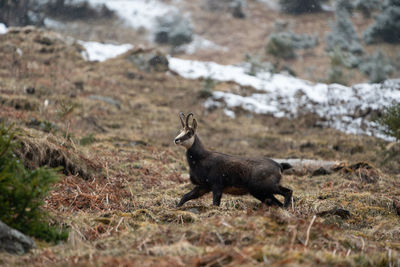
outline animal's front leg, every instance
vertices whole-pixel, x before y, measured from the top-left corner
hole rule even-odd
[[[212,191],[213,195],[213,205],[218,206],[220,206],[221,197],[222,197],[223,188],[219,187],[213,187]]]
[[[211,191],[207,188],[202,187],[198,186],[195,187],[195,188],[188,193],[184,195],[180,201],[177,206],[178,207],[182,206],[185,202],[189,201],[189,200],[198,198]]]

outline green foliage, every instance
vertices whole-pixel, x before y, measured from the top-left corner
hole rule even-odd
[[[10,127],[8,128],[1,124],[0,129],[0,220],[12,227],[28,235],[48,241],[52,241],[63,240],[67,238],[68,234],[65,230],[61,230],[49,225],[48,220],[48,215],[41,208],[44,199],[50,189],[51,185],[58,180],[58,175],[54,170],[44,167],[38,168],[34,170],[27,170],[24,166],[11,150],[15,145],[13,142],[14,133]]]
[[[390,43],[400,43],[400,0],[390,0],[383,6],[383,11],[376,19],[375,23],[364,32],[364,38],[367,43],[372,44],[370,43],[382,42],[382,41]]]
[[[379,120],[378,118],[378,123],[383,127],[382,132],[387,135],[393,137],[398,141],[400,140],[400,103],[396,103],[391,106],[386,108],[383,115]]]
[[[201,98],[207,98],[212,96],[212,92],[216,84],[216,81],[211,78],[212,77],[208,77],[204,79],[202,83],[202,89],[199,91],[198,96]]]
[[[281,6],[282,11],[292,14],[298,14],[316,12],[321,11],[321,3],[326,1],[322,0],[280,0],[279,2]]]

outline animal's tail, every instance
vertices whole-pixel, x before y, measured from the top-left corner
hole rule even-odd
[[[291,169],[292,167],[293,166],[288,163],[280,163],[281,169],[283,171],[287,169]]]

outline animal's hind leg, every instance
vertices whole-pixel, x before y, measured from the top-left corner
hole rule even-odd
[[[270,204],[272,205],[276,205],[280,207],[281,207],[285,206],[277,199],[272,195],[268,198],[270,198]]]
[[[214,186],[212,190],[213,196],[213,205],[216,206],[220,206],[220,203],[222,195],[222,191],[223,191],[221,187],[217,186],[215,186],[215,188]]]
[[[274,205],[282,207],[283,205],[282,203],[271,194],[269,193],[265,193],[265,191],[263,190],[258,189],[256,190],[251,190],[249,191],[252,196],[259,200],[263,203],[269,206],[273,206]]]
[[[278,194],[283,195],[285,199],[284,198],[284,202],[283,206],[285,207],[288,207],[290,204],[292,196],[293,191],[290,189],[284,187],[280,185],[279,184],[278,191],[274,193]]]

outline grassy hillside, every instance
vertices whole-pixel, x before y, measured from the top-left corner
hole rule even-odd
[[[200,94],[202,81],[186,80],[171,72],[143,71],[129,59],[134,55],[148,53],[131,51],[117,58],[100,63],[85,62],[80,55],[82,47],[60,34],[29,28],[11,30],[0,38],[0,119],[6,123],[15,123],[24,146],[18,152],[23,162],[30,167],[57,162],[65,167],[65,177],[54,187],[46,201],[45,209],[54,217],[54,223],[70,228],[69,240],[57,246],[38,241],[37,248],[27,255],[17,257],[0,253],[0,265],[71,266],[134,265],[187,266],[255,265],[260,264],[301,266],[314,265],[337,266],[365,265],[378,266],[399,265],[400,245],[399,217],[393,206],[393,200],[400,195],[400,163],[398,157],[383,165],[388,150],[396,152],[400,150],[399,144],[391,144],[371,137],[347,135],[335,130],[317,127],[313,116],[305,115],[295,120],[254,115],[239,110],[235,120],[226,117],[222,110],[206,111]],[[181,196],[192,188],[188,178],[188,169],[183,150],[173,144],[172,140],[180,130],[179,111],[196,113],[199,125],[199,136],[208,148],[232,154],[286,158],[307,158],[333,160],[343,163],[344,168],[326,175],[296,174],[285,174],[282,183],[294,191],[293,205],[286,210],[262,205],[250,196],[240,197],[223,196],[221,207],[212,207],[211,195],[186,203],[181,209],[174,208]],[[221,83],[215,89],[222,90],[234,84]],[[352,163],[369,162],[351,168]],[[336,212],[342,208],[349,212]]]

